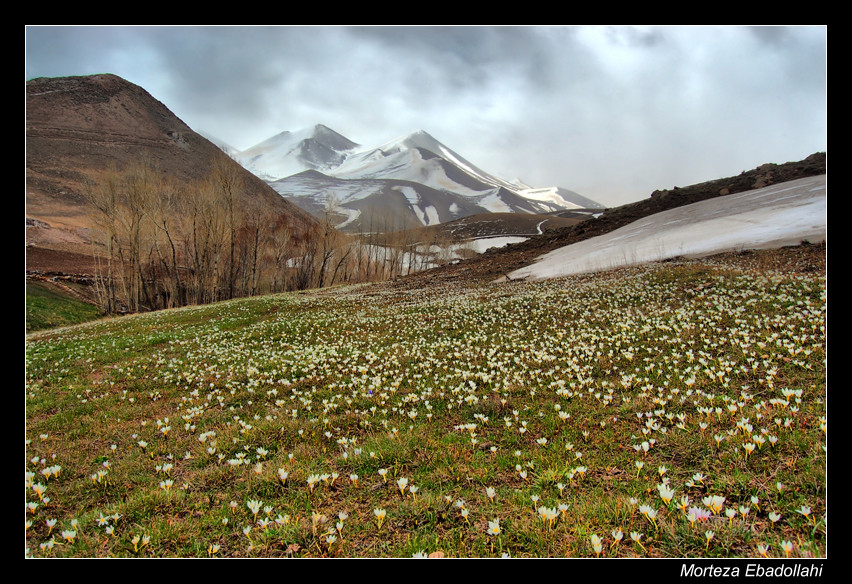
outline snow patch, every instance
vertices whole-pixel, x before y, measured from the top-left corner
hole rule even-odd
[[[347,226],[359,218],[361,214],[361,211],[356,209],[355,210],[337,206],[335,209],[336,212],[347,215],[347,219],[342,222],[335,227],[341,229]]]
[[[494,192],[478,200],[479,205],[487,209],[488,211],[496,213],[503,213],[512,212],[512,209],[502,200],[497,192]]]
[[[414,188],[410,187],[399,187],[398,189],[406,198],[411,205],[416,205],[420,203],[420,196]]]
[[[528,239],[527,237],[515,236],[504,236],[498,237],[481,238],[473,240],[454,246],[454,250],[463,249],[468,249],[480,254],[491,248],[501,248],[507,245],[524,241]]]
[[[777,247],[797,244],[803,240],[814,242],[823,241],[826,236],[826,176],[821,175],[741,193],[716,198],[663,212],[644,218],[610,233],[561,248],[539,257],[534,264],[512,272],[508,278],[537,280],[662,260],[679,256],[701,256],[728,251]]]
[[[427,223],[424,225],[435,225],[440,223],[440,220],[437,209],[432,205],[426,207],[424,211],[427,218]]]

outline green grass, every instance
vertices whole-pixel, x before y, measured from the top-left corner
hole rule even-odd
[[[100,310],[91,304],[74,299],[68,295],[60,293],[57,289],[45,283],[27,281],[26,286],[26,331],[31,332],[82,323],[98,319],[102,317]]]
[[[707,262],[670,263],[542,282],[403,291],[380,285],[271,296],[123,318],[32,335],[27,341],[26,501],[38,505],[27,515],[26,548],[35,557],[409,557],[420,552],[455,557],[742,557],[783,556],[782,541],[792,541],[794,558],[826,555],[825,278],[743,270],[738,265]],[[712,496],[726,497],[722,509],[700,518]],[[671,502],[660,497],[663,482],[675,492]],[[262,502],[256,517],[248,502]],[[500,534],[487,531],[499,519]],[[380,526],[375,509],[387,512]]]

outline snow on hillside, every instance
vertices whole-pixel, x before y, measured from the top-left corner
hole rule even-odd
[[[444,190],[465,196],[474,197],[484,194],[496,193],[499,186],[497,179],[487,179],[485,173],[477,172],[474,167],[440,143],[423,130],[395,139],[373,148],[364,148],[353,150],[339,167],[328,170],[327,175],[341,179],[385,179],[402,180],[422,184],[437,190]],[[462,170],[466,176],[459,174],[458,169]],[[446,173],[456,171],[452,177]]]
[[[604,206],[573,191],[567,191],[559,187],[535,188],[526,187],[518,190],[519,194],[529,199],[553,203],[562,207],[569,208],[574,207],[578,208],[599,209],[603,209]]]
[[[419,130],[401,138],[388,145],[401,150],[405,149],[409,150],[420,148],[438,155],[478,180],[488,185],[505,188],[511,190],[515,190],[515,185],[499,179],[490,174],[483,171],[450,149],[423,130]]]
[[[415,182],[437,190],[449,190],[458,194],[473,197],[482,194],[482,190],[475,189],[448,177],[440,159],[425,158],[419,148],[392,152],[382,151],[381,155],[376,150],[363,153],[350,155],[342,165],[327,172],[329,176],[340,179],[356,180],[371,179],[388,179]]]
[[[529,237],[519,236],[494,236],[477,238],[444,246],[434,244],[418,246],[414,253],[406,253],[400,272],[402,274],[436,267],[441,264],[435,262],[435,258],[440,258],[442,262],[452,262],[465,259],[473,253],[481,254],[492,248],[501,248],[508,245],[525,241]],[[392,249],[385,252],[383,248],[377,247],[379,254],[384,253],[392,254]]]
[[[603,208],[599,204],[570,191],[556,187],[532,188],[518,181],[509,182],[483,171],[422,130],[399,137],[375,147],[361,146],[319,123],[313,127],[293,132],[282,132],[238,154],[237,158],[245,168],[269,183],[282,195],[295,198],[316,199],[302,204],[313,208],[322,206],[318,198],[333,193],[333,197],[341,206],[374,195],[385,187],[380,181],[401,181],[420,184],[436,191],[463,197],[469,201],[463,204],[472,209],[478,204],[482,210],[501,212],[507,211],[540,213],[583,208]],[[423,200],[416,204],[412,203],[412,212],[423,225],[434,224],[442,207],[433,201]],[[301,175],[306,170],[319,171],[323,176],[315,174]],[[450,217],[441,216],[442,221],[456,218],[451,210]]]
[[[826,238],[826,176],[822,175],[778,184],[755,190],[719,197],[652,215],[607,234],[576,243],[553,251],[538,258],[533,264],[510,273],[508,278],[537,280],[662,260],[679,256],[695,257],[728,251],[777,247],[796,244],[804,240],[816,243]]]
[[[475,239],[452,246],[452,250],[454,253],[460,250],[470,250],[480,254],[492,248],[499,248],[504,247],[510,244],[526,241],[529,237],[517,236],[503,236],[499,237],[485,237]]]
[[[512,208],[501,199],[498,193],[494,192],[483,197],[478,201],[480,205],[489,211],[495,213],[507,213],[512,212]]]
[[[410,134],[396,138],[378,147],[354,151],[341,166],[331,171],[331,175],[340,178],[393,178],[418,182],[439,190],[445,189],[465,195],[488,195],[485,207],[493,210],[488,204],[495,205],[496,212],[504,212],[511,209],[499,199],[498,191],[504,189],[516,193],[525,198],[550,204],[562,209],[581,208],[604,208],[599,203],[558,187],[532,188],[518,180],[507,181],[482,170],[443,144],[422,129]],[[441,160],[446,161],[467,175],[472,187],[468,187],[456,177],[448,177]],[[424,158],[421,151],[430,153],[441,158]]]
[[[339,134],[320,124],[293,132],[285,131],[277,134],[258,144],[238,153],[237,157],[243,166],[264,180],[272,181],[310,169],[323,171],[336,168],[357,145]]]

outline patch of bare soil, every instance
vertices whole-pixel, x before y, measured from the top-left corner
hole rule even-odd
[[[85,254],[72,251],[42,247],[31,246],[26,249],[26,259],[27,273],[32,276],[42,275],[47,277],[59,275],[90,276],[96,274],[96,267],[94,259],[91,254]]]

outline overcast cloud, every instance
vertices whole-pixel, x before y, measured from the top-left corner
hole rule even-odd
[[[321,122],[361,145],[376,145],[421,128],[484,170],[506,178],[519,178],[532,186],[562,186],[610,206],[646,198],[654,189],[685,185],[739,173],[764,163],[794,161],[827,148],[827,29],[823,26],[763,27],[710,26],[612,27],[527,26],[487,27],[28,27],[26,31],[25,78],[113,73],[144,88],[190,126],[243,150],[284,130],[298,130]]]

